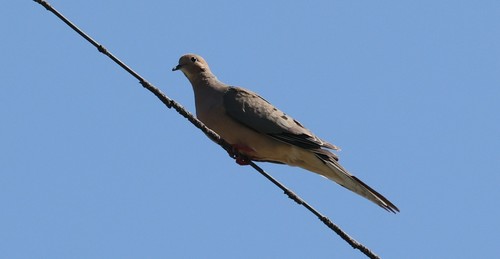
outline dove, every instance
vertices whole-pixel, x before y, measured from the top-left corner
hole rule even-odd
[[[329,150],[338,150],[338,147],[323,140],[316,136],[298,121],[281,111],[256,93],[240,87],[231,86],[221,82],[211,71],[207,63],[201,56],[194,54],[186,54],[179,58],[178,65],[171,70],[176,71],[180,69],[191,83],[194,93],[197,118],[230,144],[235,150],[247,158],[237,158],[236,162],[241,165],[248,164],[247,159],[258,162],[270,162],[299,167],[318,174],[331,180],[378,205],[387,211],[395,213],[400,211],[395,205],[382,195],[343,168],[338,161],[338,156]]]

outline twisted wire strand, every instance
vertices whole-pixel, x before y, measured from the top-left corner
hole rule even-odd
[[[230,154],[233,159],[241,157],[248,161],[250,166],[283,191],[287,196],[298,204],[304,207],[317,217],[322,222],[355,249],[359,250],[369,258],[381,258],[368,248],[351,237],[329,219],[314,208],[292,191],[270,175],[252,161],[246,158],[236,150],[226,141],[213,131],[206,126],[177,102],[170,98],[128,66],[110,52],[102,45],[89,36],[53,7],[47,1],[41,0],[32,0],[41,5],[56,16],[95,47],[100,52],[107,56],[134,77],[139,80],[140,84],[151,92],[165,104],[169,108],[174,108],[178,113],[184,117]]]

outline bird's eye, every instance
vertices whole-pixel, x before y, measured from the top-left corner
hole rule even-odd
[[[198,59],[195,57],[191,57],[191,60],[193,63],[197,61]]]

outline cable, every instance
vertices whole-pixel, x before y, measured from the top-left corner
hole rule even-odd
[[[95,47],[102,53],[107,56],[139,81],[142,86],[147,89],[160,99],[168,108],[174,108],[180,114],[187,119],[210,138],[218,144],[230,154],[233,159],[242,158],[250,163],[248,164],[284,192],[287,196],[298,204],[304,207],[319,218],[323,223],[337,234],[355,249],[359,249],[363,253],[370,258],[380,258],[366,247],[352,238],[339,227],[333,223],[330,219],[323,215],[293,192],[266,172],[252,161],[246,158],[231,146],[228,142],[223,139],[216,133],[204,125],[201,121],[196,118],[181,105],[161,92],[158,88],[148,82],[141,76],[116,57],[103,46],[89,36],[50,5],[47,1],[41,0],[34,0],[55,15]]]

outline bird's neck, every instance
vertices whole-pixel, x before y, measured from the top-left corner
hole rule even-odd
[[[220,109],[223,102],[223,98],[224,94],[227,90],[228,86],[222,83],[214,76],[209,78],[200,78],[195,82],[191,81],[193,89],[195,101],[196,111],[197,118],[199,119],[209,127],[210,127],[210,114],[214,112],[214,108],[216,110]]]
[[[208,72],[201,72],[203,73],[195,74],[189,74],[185,73],[186,77],[188,78],[192,85],[199,84],[204,84],[205,82],[209,82],[213,80],[217,80],[217,79],[212,73]]]
[[[218,80],[216,76],[211,73],[207,72],[209,73],[200,73],[198,76],[190,78],[189,79],[193,88],[200,88],[200,89],[194,91],[196,92],[202,90],[200,91],[207,90],[225,90],[225,84],[224,84]]]

